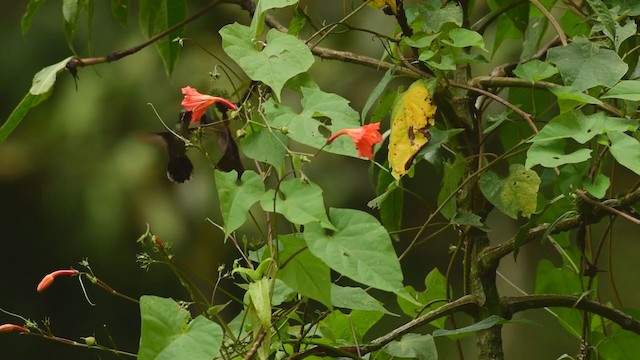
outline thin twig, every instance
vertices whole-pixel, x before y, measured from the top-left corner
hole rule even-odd
[[[567,39],[565,34],[560,25],[550,12],[537,0],[530,0],[530,2],[540,10],[549,21],[554,28],[558,35],[563,46],[567,46]]]

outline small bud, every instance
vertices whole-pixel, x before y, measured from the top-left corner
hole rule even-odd
[[[244,138],[246,135],[246,131],[243,129],[238,129],[236,132],[236,137],[239,138]]]
[[[165,252],[165,248],[163,243],[161,239],[157,236],[156,235],[152,235],[152,240],[157,249],[162,252]]]
[[[234,119],[238,117],[239,116],[239,112],[238,110],[234,110],[230,112],[229,113],[229,119],[233,120]]]
[[[67,276],[72,276],[78,274],[78,271],[74,270],[58,270],[46,275],[40,282],[37,287],[37,292],[42,292],[48,288],[53,282],[55,278],[62,275]]]
[[[7,333],[15,331],[17,331],[21,333],[27,333],[30,331],[29,330],[21,326],[13,324],[4,324],[0,325],[0,333]]]
[[[288,134],[289,130],[288,127],[284,126],[283,125],[280,129],[281,133],[284,134]]]
[[[82,338],[87,346],[91,347],[96,345],[97,343],[95,337],[91,336],[87,337]]]

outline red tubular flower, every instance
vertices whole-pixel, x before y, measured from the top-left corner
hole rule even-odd
[[[74,270],[57,270],[45,276],[40,282],[37,287],[37,292],[42,292],[48,288],[53,282],[55,278],[62,275],[63,276],[70,276],[78,274],[78,271]]]
[[[185,96],[181,104],[185,110],[192,112],[191,120],[191,124],[199,122],[201,117],[205,112],[208,107],[215,103],[222,103],[232,110],[237,110],[237,106],[231,102],[223,98],[201,94],[195,89],[187,85],[186,87],[182,88],[182,92]]]
[[[7,333],[15,331],[17,331],[21,333],[27,333],[30,331],[29,330],[21,326],[13,324],[4,324],[0,325],[0,333]]]
[[[343,129],[332,134],[328,139],[329,143],[333,142],[338,136],[345,134],[349,136],[353,141],[360,157],[365,157],[373,161],[373,146],[382,141],[382,135],[379,133],[380,123],[371,123],[355,129]]]

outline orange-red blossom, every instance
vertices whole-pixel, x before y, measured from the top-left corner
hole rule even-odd
[[[370,123],[359,128],[349,129],[343,129],[336,132],[327,139],[329,143],[333,142],[338,136],[345,134],[351,138],[355,144],[359,156],[373,160],[373,146],[382,141],[382,135],[379,133],[380,123]]]
[[[61,276],[72,276],[78,274],[78,271],[74,270],[58,270],[46,275],[40,282],[37,287],[37,291],[39,292],[43,292],[45,290],[52,284],[56,277]]]
[[[30,331],[24,327],[14,324],[3,324],[1,325],[0,326],[0,333],[7,333],[11,332],[16,331],[23,333],[26,333]]]
[[[185,96],[181,104],[185,110],[192,112],[191,119],[191,124],[199,122],[206,109],[215,103],[222,103],[232,110],[237,110],[237,106],[228,100],[220,97],[216,97],[199,93],[197,90],[189,86],[182,88],[182,92]]]

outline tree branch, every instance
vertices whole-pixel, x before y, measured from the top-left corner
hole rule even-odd
[[[615,199],[611,199],[600,202],[601,206],[594,206],[592,213],[585,217],[586,224],[592,224],[597,222],[604,217],[611,215],[610,208],[618,210],[624,209],[640,201],[640,187],[631,192],[621,196]],[[546,233],[553,234],[577,228],[581,220],[581,216],[579,215],[560,220],[549,233],[550,223],[541,224],[531,229],[522,241],[523,245],[533,240],[538,239]],[[515,238],[495,246],[487,248],[482,254],[482,262],[488,266],[496,266],[500,259],[513,251],[515,247]]]
[[[479,305],[477,296],[473,295],[465,295],[452,302],[448,303],[417,318],[372,341],[367,344],[361,345],[357,348],[353,346],[340,347],[338,351],[356,354],[359,348],[361,356],[380,349],[387,344],[414,329],[446,316],[459,312],[469,312],[475,310]],[[328,355],[336,355],[335,349],[328,349],[315,347],[290,356],[289,359],[301,359],[313,355],[319,356]]]
[[[549,307],[555,307],[572,308],[578,310],[583,310],[603,317],[619,325],[624,329],[640,334],[640,322],[629,315],[619,310],[608,307],[598,302],[586,299],[582,297],[568,295],[544,294],[539,295],[532,295],[512,297],[506,297],[502,299],[502,304],[505,312],[505,316],[510,317],[515,313],[527,310]]]

